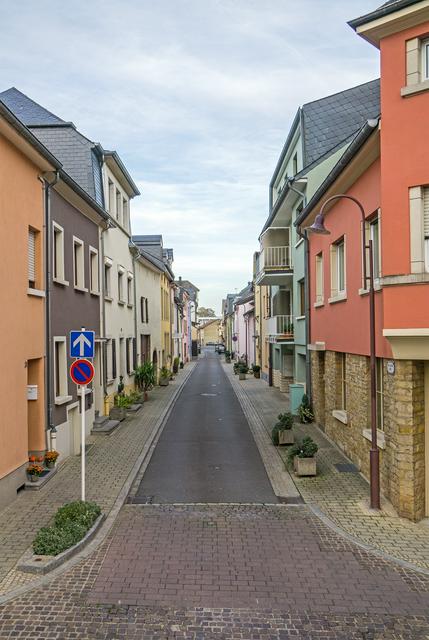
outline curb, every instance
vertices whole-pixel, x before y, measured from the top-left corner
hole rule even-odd
[[[76,565],[79,561],[89,556],[103,543],[110,531],[120,510],[124,504],[131,488],[139,471],[152,447],[156,436],[160,434],[168,416],[185,384],[196,368],[197,361],[192,361],[196,363],[189,371],[183,379],[182,383],[175,391],[171,397],[169,402],[155,423],[153,428],[144,446],[140,455],[133,466],[126,480],[113,505],[106,517],[101,527],[91,541],[86,545],[84,549],[60,566],[53,570],[47,575],[31,583],[15,589],[0,597],[0,605],[4,604],[9,601],[32,590],[47,584],[69,569]]]

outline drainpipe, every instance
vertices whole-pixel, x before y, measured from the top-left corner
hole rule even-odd
[[[136,262],[138,259],[140,254],[137,246],[130,240],[130,247],[133,263],[133,281],[134,303],[134,324],[135,342],[135,346],[133,350],[133,357],[135,357],[136,366],[138,366],[137,355],[138,355],[137,346],[138,348],[137,341],[137,297],[136,274]]]
[[[51,287],[52,275],[51,252],[51,202],[50,193],[52,188],[56,185],[59,180],[59,172],[55,170],[53,180],[49,181],[48,177],[50,174],[44,174],[40,179],[43,185],[44,195],[44,215],[45,257],[45,412],[46,420],[45,441],[46,449],[54,448],[56,441],[56,429],[53,420],[52,385],[51,346]]]

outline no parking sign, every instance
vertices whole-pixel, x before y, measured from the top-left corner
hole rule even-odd
[[[77,384],[83,386],[89,384],[92,380],[94,376],[94,367],[92,363],[88,360],[84,359],[78,359],[71,364],[70,371],[70,376],[73,381]]]

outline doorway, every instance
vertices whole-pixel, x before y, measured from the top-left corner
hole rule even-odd
[[[70,440],[70,455],[78,455],[80,452],[80,419],[79,406],[77,402],[75,405],[68,407],[68,420]]]

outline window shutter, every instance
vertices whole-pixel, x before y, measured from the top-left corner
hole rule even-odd
[[[116,340],[112,339],[111,343],[112,353],[112,377],[114,380],[117,376],[117,372],[116,353]]]
[[[29,283],[34,284],[36,279],[35,253],[36,233],[33,229],[29,229],[28,238],[28,279]]]
[[[137,341],[135,337],[133,339],[132,337],[133,355],[133,370],[135,371],[137,367]]]
[[[429,187],[425,187],[423,191],[424,214],[424,234],[425,238],[429,238]]]
[[[130,339],[127,339],[126,342],[126,368],[128,375],[130,372]]]

